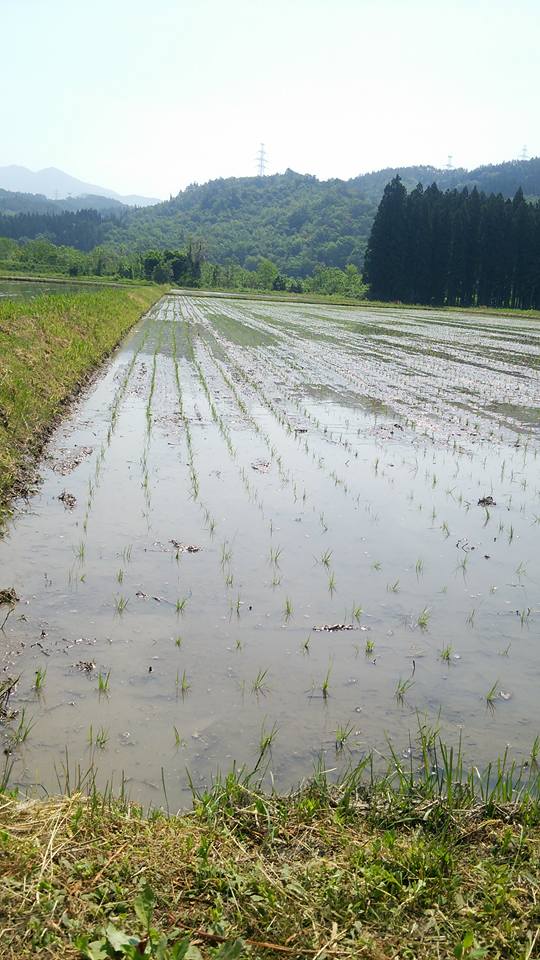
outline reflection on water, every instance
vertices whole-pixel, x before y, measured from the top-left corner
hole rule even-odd
[[[540,601],[538,422],[529,414],[538,398],[537,360],[540,336],[531,322],[395,310],[387,312],[169,296],[137,327],[49,445],[40,491],[20,513],[0,546],[0,587],[14,586],[21,599],[4,627],[4,674],[21,678],[8,707],[19,712],[3,729],[13,782],[55,790],[67,754],[70,767],[96,765],[102,782],[125,775],[132,797],[161,804],[163,774],[172,806],[187,802],[187,767],[197,784],[236,762],[254,767],[264,735],[276,730],[268,760],[277,783],[284,788],[310,773],[320,752],[329,768],[349,764],[372,748],[384,750],[387,736],[407,752],[421,718],[454,740],[462,729],[466,753],[478,765],[504,750],[527,751],[539,731],[537,642]],[[343,748],[335,750],[339,732],[347,731]],[[35,691],[36,670],[46,675]]]

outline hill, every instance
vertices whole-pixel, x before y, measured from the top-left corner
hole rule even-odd
[[[207,258],[215,264],[235,263],[255,270],[261,258],[270,258],[282,273],[303,278],[312,274],[318,265],[344,268],[350,263],[362,270],[368,238],[384,188],[399,173],[407,190],[436,183],[441,190],[467,188],[512,197],[521,186],[526,198],[540,198],[540,158],[467,169],[442,170],[429,166],[386,168],[345,181],[337,179],[325,181],[289,170],[272,176],[219,179],[202,185],[193,184],[168,201],[134,210],[111,200],[89,196],[52,202],[43,196],[30,198],[24,194],[11,194],[11,199],[0,191],[0,235],[16,239],[46,236],[55,243],[69,244],[85,251],[103,242],[130,251],[182,249],[192,240],[200,242]],[[80,209],[89,207],[99,211],[91,217]]]
[[[311,175],[302,175],[290,170],[274,176],[220,179],[201,185],[193,184],[168,201],[142,210],[128,211],[106,230],[107,239],[134,249],[181,247],[190,239],[202,240],[209,260],[221,264],[232,261],[253,269],[259,257],[268,257],[289,275],[304,276],[311,274],[318,264],[343,268],[350,263],[362,268],[369,233],[385,186],[399,173],[406,187],[411,190],[419,183],[426,187],[435,182],[442,189],[472,189],[512,196],[521,185],[527,197],[540,198],[540,157],[526,161],[517,161],[474,169],[442,170],[428,166],[389,168],[344,181],[337,179],[322,181]]]
[[[16,165],[0,167],[0,188],[9,191],[21,193],[42,194],[47,198],[55,200],[59,197],[66,197],[97,196],[112,199],[129,206],[145,206],[154,204],[158,202],[155,198],[150,198],[134,195],[122,196],[110,189],[87,183],[59,169],[52,167],[37,171],[32,171],[25,167]]]

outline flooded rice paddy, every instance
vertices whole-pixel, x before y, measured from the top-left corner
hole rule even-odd
[[[428,724],[454,743],[461,734],[467,758],[480,766],[509,747],[517,758],[528,753],[540,730],[540,459],[539,380],[540,328],[535,320],[402,309],[383,310],[198,298],[177,293],[165,297],[135,329],[55,434],[46,451],[39,490],[18,513],[0,545],[0,587],[14,587],[20,598],[0,634],[4,677],[20,677],[1,728],[10,782],[37,791],[55,791],[79,770],[96,769],[99,785],[124,780],[130,796],[146,803],[163,804],[163,781],[172,807],[189,800],[188,774],[197,785],[237,764],[268,766],[277,785],[284,789],[310,774],[319,756],[329,769],[343,768],[373,750],[388,754],[387,737],[399,753],[415,755],[418,724]]]
[[[105,289],[113,284],[101,283],[92,283],[87,281],[80,283],[61,280],[46,281],[32,280],[9,280],[0,278],[0,303],[3,299],[16,300],[31,300],[43,295],[64,295],[81,292],[93,292]]]

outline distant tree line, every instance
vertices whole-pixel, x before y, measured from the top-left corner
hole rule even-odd
[[[311,292],[351,299],[364,298],[367,289],[357,268],[351,264],[344,270],[334,267],[317,267],[312,277],[305,278],[291,277],[280,272],[276,264],[267,258],[254,259],[254,269],[249,270],[231,262],[223,266],[205,260],[202,244],[190,241],[185,249],[153,250],[143,254],[131,251],[122,246],[103,244],[85,252],[69,246],[57,245],[44,238],[18,241],[0,236],[0,269],[2,273],[67,276],[72,277],[106,277],[122,279],[144,280],[181,286],[239,290],[284,291],[296,293]]]
[[[187,287],[198,287],[200,282],[203,257],[201,245],[189,244],[186,250],[166,250],[150,251],[145,254],[134,253],[124,248],[110,245],[100,245],[87,252],[64,245],[56,245],[46,238],[17,241],[0,236],[0,269],[5,272],[22,273],[50,273],[74,277],[99,276],[138,280],[142,279],[162,283],[174,283]]]
[[[89,251],[103,242],[105,235],[103,215],[91,208],[74,212],[50,213],[29,212],[14,214],[0,214],[0,236],[17,240],[42,238],[60,246],[69,246],[84,251]]]
[[[509,308],[540,309],[540,203],[527,203],[520,187],[512,199],[506,199],[500,194],[485,195],[475,188],[442,192],[435,184],[425,189],[420,184],[408,194],[398,174],[386,187],[375,218],[368,243],[365,266],[365,278],[370,286],[370,297],[374,299],[440,305],[464,306],[479,305]]]

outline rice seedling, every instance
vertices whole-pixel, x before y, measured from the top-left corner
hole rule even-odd
[[[231,562],[232,552],[227,540],[222,544],[221,551],[221,563],[222,567],[223,567]]]
[[[349,723],[344,725],[338,725],[335,734],[335,750],[341,752],[354,729],[353,724]]]
[[[352,611],[352,618],[359,623],[363,612],[363,608],[357,604],[353,604]]]
[[[391,584],[387,584],[386,588],[388,592],[398,593],[400,589],[400,580],[398,579]]]
[[[181,678],[178,671],[176,675],[176,688],[180,691],[183,697],[190,689],[191,685],[188,679],[187,674],[185,668],[182,673]]]
[[[498,681],[496,681],[487,693],[485,697],[486,705],[488,709],[493,710],[495,709],[495,704],[497,697],[496,689],[498,685]]]
[[[527,622],[528,622],[531,615],[531,608],[529,607],[526,609],[524,609],[519,612],[521,627],[524,627]]]
[[[311,632],[304,641],[302,645],[302,649],[304,653],[309,653],[310,648],[311,634]]]
[[[263,693],[267,691],[268,687],[266,681],[268,673],[268,668],[263,670],[259,670],[256,676],[251,685],[252,692],[256,694]]]
[[[475,621],[476,611],[474,607],[469,613],[467,616],[466,621],[467,625],[473,628],[475,624]]]
[[[175,646],[180,649],[183,643],[183,639],[182,636],[178,634],[175,638],[174,643],[175,641]]]
[[[186,742],[181,736],[176,726],[173,724],[173,729],[176,749],[177,748],[186,746]]]
[[[109,691],[110,683],[110,671],[103,673],[99,670],[97,681],[98,679],[98,690],[99,694],[108,695]]]
[[[382,563],[377,560],[372,562],[371,567],[372,569],[376,571],[380,571],[382,568]]]
[[[441,660],[447,663],[450,663],[452,654],[452,646],[449,644],[441,649],[439,656]]]
[[[330,564],[330,560],[332,555],[332,550],[326,550],[321,556],[320,560],[321,564],[328,568]]]
[[[122,568],[121,568],[117,571],[116,575],[116,579],[119,584],[122,584],[124,579],[124,572]]]
[[[282,548],[278,546],[279,547],[270,547],[269,560],[270,564],[278,568],[280,559],[282,552]]]
[[[188,600],[188,596],[181,597],[176,600],[175,608],[177,614],[184,614],[185,610]]]
[[[336,585],[335,576],[334,572],[331,572],[328,579],[328,589],[330,593],[331,597],[333,595],[336,590]]]
[[[417,618],[417,625],[423,630],[427,629],[429,624],[430,616],[430,609],[425,607],[420,613]]]
[[[293,607],[292,602],[288,596],[287,596],[285,600],[284,611],[284,616],[285,620],[289,620],[292,615],[293,611]]]
[[[35,672],[34,689],[37,693],[42,691],[44,685],[47,672],[46,668],[40,668]]]
[[[515,572],[519,579],[521,580],[522,577],[526,575],[526,566],[524,562],[522,561],[521,560]]]
[[[108,731],[102,727],[96,733],[95,741],[95,745],[100,749],[105,749],[109,739]]]
[[[270,750],[278,732],[278,727],[276,723],[274,723],[269,731],[266,731],[264,721],[263,723],[259,742],[260,758],[261,758]]]
[[[396,701],[401,705],[403,705],[405,698],[406,694],[414,684],[414,680],[410,676],[408,679],[402,680],[401,678],[399,679],[394,693]]]
[[[370,638],[367,638],[365,644],[365,654],[366,656],[370,656],[373,654],[375,647],[374,641]]]
[[[330,664],[327,671],[322,683],[321,688],[322,695],[324,700],[327,700],[329,696],[329,685],[331,672],[332,668],[332,664]]]
[[[122,595],[115,596],[115,610],[118,615],[122,615],[126,608],[129,602],[128,598]]]
[[[73,549],[76,558],[80,563],[84,562],[86,550],[85,543],[82,539],[77,547]]]
[[[33,728],[37,722],[37,720],[32,718],[28,720],[26,717],[26,708],[23,707],[19,715],[19,721],[15,730],[10,733],[9,740],[10,745],[15,746],[22,744],[27,740]]]
[[[132,545],[130,544],[123,548],[121,555],[123,560],[125,564],[131,563],[132,551]]]
[[[416,561],[415,568],[417,579],[423,574],[424,567],[424,563],[422,559],[420,558]]]

